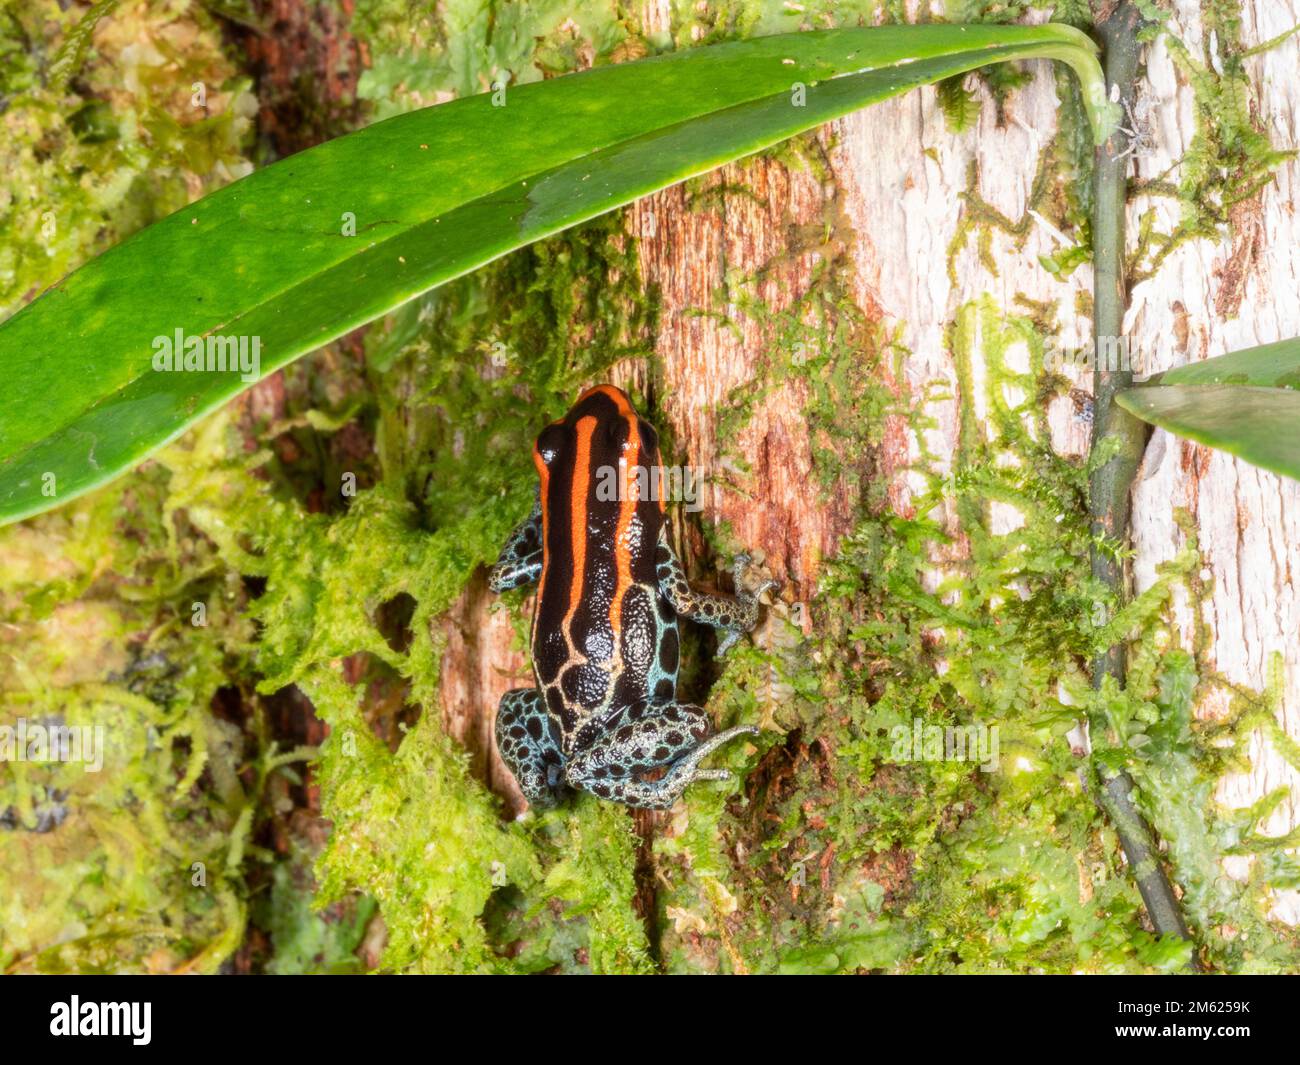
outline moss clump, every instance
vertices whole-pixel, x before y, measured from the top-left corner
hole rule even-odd
[[[16,970],[168,971],[213,969],[237,946],[243,934],[242,860],[261,790],[277,766],[273,747],[209,712],[209,705],[249,660],[252,629],[245,618],[224,608],[239,597],[236,587],[204,570],[211,561],[210,545],[186,539],[170,543],[158,519],[163,490],[157,472],[3,533],[0,611],[7,633],[4,678],[0,685],[0,725],[16,730],[21,723],[74,727],[100,739],[99,758],[64,762],[7,761],[0,777],[0,849],[5,913],[0,942],[0,966]],[[61,559],[49,581],[52,558]]]
[[[1209,0],[1201,5],[1202,41],[1199,55],[1167,30],[1168,13],[1153,6],[1146,16],[1152,20],[1146,35],[1163,40],[1177,69],[1192,86],[1196,130],[1185,154],[1165,173],[1135,184],[1135,195],[1176,199],[1182,213],[1178,224],[1168,233],[1157,230],[1155,208],[1144,211],[1139,223],[1138,242],[1126,265],[1131,285],[1153,277],[1170,254],[1187,241],[1201,239],[1220,240],[1226,231],[1249,219],[1243,211],[1273,179],[1276,169],[1295,152],[1275,149],[1253,108],[1254,91],[1244,63],[1251,50],[1242,42],[1240,5],[1230,0]],[[1229,296],[1220,298],[1219,313],[1234,314],[1240,303],[1240,278],[1228,277]],[[1237,264],[1236,272],[1244,274],[1247,263]],[[1271,48],[1286,37],[1265,44]]]
[[[93,498],[0,533],[0,617],[7,634],[0,692],[0,726],[15,727],[19,721],[103,731],[103,764],[7,762],[0,774],[0,896],[4,901],[0,967],[9,970],[210,970],[235,950],[245,930],[240,861],[274,751],[207,709],[219,689],[236,690],[252,632],[246,619],[224,609],[239,600],[238,584],[215,574],[211,545],[160,523],[165,492],[156,469]],[[0,210],[7,236],[0,254],[0,314],[8,313],[92,254],[247,168],[241,153],[252,102],[208,14],[192,3],[123,4],[109,20],[95,21],[89,5],[40,1],[0,10],[0,90],[7,150],[0,165]],[[207,86],[207,111],[191,105],[195,81]],[[212,623],[192,624],[195,604],[214,614]]]
[[[180,0],[153,5],[137,0],[119,5],[108,18],[93,19],[88,3],[60,4],[53,0],[34,0],[0,8],[0,95],[6,99],[2,122],[6,149],[0,164],[0,212],[7,236],[0,250],[0,315],[6,316],[89,257],[199,196],[252,170],[243,153],[256,105],[247,80],[224,53],[215,23],[199,4]],[[54,47],[88,23],[93,29],[82,33],[81,47]]]

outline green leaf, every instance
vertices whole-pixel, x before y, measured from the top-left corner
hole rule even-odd
[[[1243,350],[1186,365],[1159,375],[1158,384],[1163,385],[1245,385],[1300,390],[1300,337]]]
[[[1167,385],[1163,384],[1120,392],[1117,402],[1140,419],[1192,440],[1228,452],[1268,470],[1300,480],[1300,390],[1242,385]]]
[[[264,375],[433,288],[507,252],[880,100],[995,62],[1052,57],[1073,66],[1100,140],[1115,123],[1091,40],[1068,26],[924,25],[790,34],[705,47],[458,100],[381,122],[262,169],[154,225],[91,261],[0,326],[0,524],[34,514],[108,482]],[[244,371],[154,369],[154,358],[179,331],[216,361],[218,342],[244,342]],[[355,216],[355,235],[344,235],[347,216]]]
[[[1118,394],[1118,403],[1137,417],[1189,439],[1223,450],[1270,471],[1300,479],[1300,337],[1236,352],[1189,364],[1153,377],[1150,383]]]

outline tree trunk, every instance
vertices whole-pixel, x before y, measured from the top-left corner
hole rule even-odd
[[[718,462],[718,420],[735,391],[757,376],[771,328],[717,299],[729,271],[765,270],[759,292],[772,312],[788,307],[821,261],[840,255],[850,267],[852,299],[868,321],[883,325],[906,350],[903,385],[913,390],[945,380],[952,398],[929,403],[928,447],[939,457],[955,453],[962,401],[984,414],[980,392],[963,397],[947,335],[960,307],[987,294],[1004,313],[1022,313],[1026,301],[1058,301],[1063,349],[1083,348],[1093,342],[1086,307],[1093,281],[1086,264],[1062,283],[1038,261],[1065,245],[1056,227],[1031,213],[1037,167],[1058,129],[1057,85],[1050,64],[1033,63],[1031,82],[1008,98],[1001,120],[985,92],[975,129],[952,133],[929,87],[823,127],[815,137],[828,169],[823,175],[766,157],[722,169],[691,188],[678,186],[640,201],[625,216],[636,239],[645,283],[661,300],[656,351],[663,375],[649,382],[640,364],[627,366],[619,379],[652,391],[680,461],[705,468],[703,521],[730,525],[739,544],[761,549],[772,574],[785,583],[782,612],[812,599],[821,558],[834,554],[854,512],[854,491],[847,483],[827,506],[808,487],[813,446],[802,411],[806,397],[794,381],[764,397],[734,445],[752,464],[742,492]],[[1132,580],[1140,592],[1186,542],[1174,508],[1190,511],[1203,554],[1208,595],[1201,614],[1214,665],[1233,682],[1259,690],[1267,686],[1270,657],[1282,653],[1286,674],[1283,727],[1300,738],[1300,593],[1300,485],[1156,430],[1134,491]],[[1300,163],[1291,158],[1259,194],[1232,209],[1232,232],[1221,241],[1191,240],[1174,251],[1153,277],[1134,286],[1126,326],[1132,351],[1146,373],[1300,333],[1300,222],[1294,211]],[[476,584],[446,625],[450,651],[444,665],[444,723],[516,812],[523,801],[492,747],[490,725],[500,693],[529,679],[507,619]],[[1191,86],[1161,42],[1146,56],[1148,101],[1136,109],[1152,140],[1134,167],[1139,180],[1162,175],[1189,150],[1195,135]],[[1247,62],[1258,125],[1280,148],[1295,144],[1300,91],[1294,79],[1300,38],[1293,39]],[[919,453],[916,438],[895,424],[875,454],[854,457],[903,514],[917,485],[903,467]],[[1052,399],[1048,413],[1054,448],[1081,457],[1088,449],[1090,371],[1072,370],[1076,391]],[[1230,807],[1246,806],[1297,776],[1263,739],[1256,740],[1252,772],[1232,777],[1218,796]],[[1300,22],[1298,0],[1254,0],[1244,5],[1242,37],[1247,46],[1266,41]],[[1178,202],[1139,195],[1129,200],[1130,253],[1145,210],[1153,206],[1163,229],[1178,224]],[[1172,30],[1195,57],[1203,53],[1199,8],[1193,0],[1178,0]],[[1279,835],[1298,823],[1300,810],[1292,799],[1278,807],[1266,829]],[[985,256],[974,233],[954,244],[971,221],[995,218]],[[646,32],[667,27],[666,5],[649,5]],[[1278,913],[1294,922],[1299,914],[1295,893],[1281,895]],[[993,504],[999,529],[1015,527],[1014,508]],[[1194,638],[1191,606],[1182,602],[1178,616],[1187,642]],[[704,542],[681,527],[689,559],[703,554]],[[1223,712],[1213,696],[1197,710],[1203,717]],[[977,345],[974,375],[983,373]]]

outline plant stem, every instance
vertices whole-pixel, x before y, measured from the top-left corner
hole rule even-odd
[[[1098,356],[1094,379],[1093,453],[1105,442],[1108,459],[1090,474],[1089,505],[1094,542],[1126,543],[1129,533],[1132,485],[1147,441],[1147,426],[1113,401],[1117,392],[1131,385],[1132,373],[1123,362],[1118,370],[1109,370]],[[1094,337],[1097,353],[1115,349],[1104,344],[1108,338],[1122,338],[1127,296],[1124,260],[1128,157],[1118,158],[1125,148],[1124,135],[1114,132],[1097,151],[1093,228],[1094,290]],[[1133,801],[1133,781],[1125,771],[1103,770],[1101,803],[1114,825],[1153,925],[1158,933],[1191,938],[1172,887],[1159,860],[1153,835]],[[1137,72],[1140,45],[1136,36],[1141,21],[1138,12],[1125,0],[1097,27],[1105,47],[1105,65],[1108,84],[1118,87],[1124,99],[1130,99]],[[1091,557],[1091,574],[1122,597],[1127,591],[1123,560],[1093,545]],[[1092,665],[1093,688],[1100,688],[1107,675],[1123,685],[1125,674],[1125,647],[1121,641],[1098,655]]]

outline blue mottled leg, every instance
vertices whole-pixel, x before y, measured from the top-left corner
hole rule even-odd
[[[541,807],[553,806],[564,794],[564,760],[560,745],[558,728],[547,712],[540,692],[536,689],[520,688],[508,691],[500,700],[495,726],[497,745],[502,760],[514,776],[530,805]]]
[[[489,587],[496,593],[537,581],[540,577],[543,559],[540,499],[537,500],[530,516],[515,529],[489,574]]]
[[[573,753],[565,766],[565,779],[574,787],[632,807],[658,809],[670,808],[690,783],[701,780],[724,780],[731,775],[726,769],[702,770],[698,764],[710,753],[741,734],[757,735],[759,730],[753,726],[739,726],[707,738],[711,723],[702,708],[687,704],[658,704],[642,701],[619,711],[605,722],[588,744]],[[650,781],[639,778],[665,766],[668,770],[661,779]]]
[[[723,653],[735,643],[741,633],[751,631],[757,622],[759,597],[767,590],[778,586],[776,581],[767,581],[751,592],[744,584],[744,575],[751,561],[748,555],[738,556],[733,567],[733,575],[737,594],[733,597],[699,592],[691,588],[681,564],[667,539],[666,533],[661,533],[656,556],[657,577],[661,594],[670,602],[679,614],[697,622],[725,630],[717,652]]]

